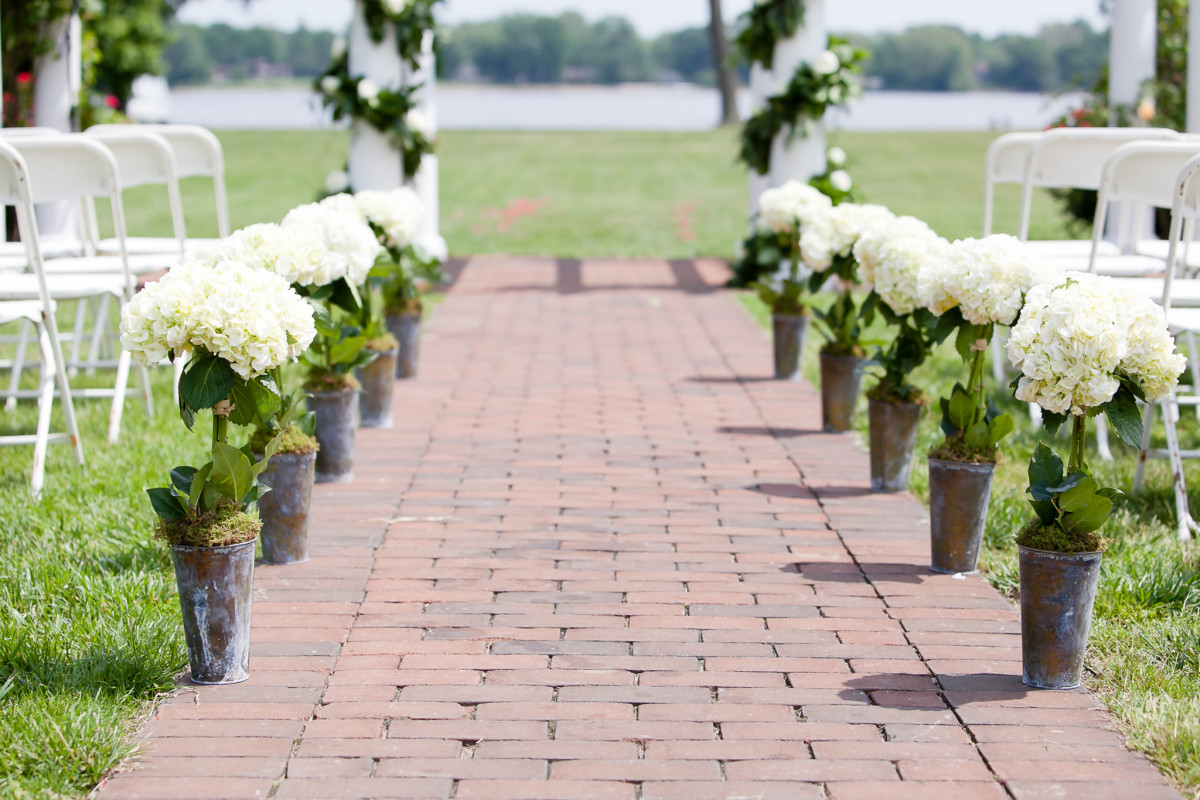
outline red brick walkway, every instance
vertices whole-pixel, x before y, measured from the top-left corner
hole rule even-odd
[[[818,399],[810,387],[768,381],[768,342],[729,294],[711,290],[725,275],[715,264],[563,261],[475,259],[427,328],[420,379],[402,384],[395,430],[360,433],[356,483],[317,489],[313,557],[306,566],[258,568],[251,681],[239,686],[181,689],[145,727],[147,753],[107,781],[101,798],[459,798],[463,800],[607,800],[1045,798],[1178,798],[1144,757],[1128,751],[1095,700],[1084,692],[1034,692],[1021,687],[1017,616],[985,581],[930,574],[926,512],[911,497],[868,494],[866,456],[847,437],[820,435]]]

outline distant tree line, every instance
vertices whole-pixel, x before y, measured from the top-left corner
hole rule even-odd
[[[607,84],[652,81],[714,82],[707,29],[689,28],[645,41],[624,18],[610,17],[590,23],[575,12],[558,16],[512,15],[485,22],[466,23],[444,29],[439,39],[439,74],[444,78],[509,84],[574,82]],[[1054,91],[1095,85],[1108,59],[1107,33],[1095,32],[1086,21],[1046,26],[1035,36],[1005,35],[989,39],[949,26],[922,26],[874,37],[854,36],[850,39],[874,52],[865,72],[875,87],[894,90],[947,91],[992,88],[1026,91]],[[210,26],[176,25],[176,38],[164,52],[171,84],[203,84],[215,80],[318,75],[328,63],[332,34],[301,29],[291,34],[264,28],[238,29],[223,25]]]

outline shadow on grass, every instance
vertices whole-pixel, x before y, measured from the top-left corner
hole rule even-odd
[[[737,435],[753,435],[770,436],[777,439],[786,438],[792,438],[815,435],[820,435],[822,431],[815,429],[780,428],[771,428],[763,426],[724,426],[717,429],[719,433]]]

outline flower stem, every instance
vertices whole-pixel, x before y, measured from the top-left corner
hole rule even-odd
[[[1082,471],[1085,467],[1086,421],[1086,415],[1074,415],[1072,423],[1071,448],[1070,459],[1067,472],[1068,475]]]
[[[227,443],[228,427],[228,417],[214,413],[213,416],[213,442],[215,450],[216,443]]]

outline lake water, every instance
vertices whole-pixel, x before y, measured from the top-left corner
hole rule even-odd
[[[719,97],[714,89],[687,85],[560,86],[485,86],[444,84],[438,87],[438,113],[443,130],[704,130],[712,128],[719,115]],[[866,92],[861,101],[848,111],[833,110],[827,118],[829,128],[857,131],[1039,129],[1080,102],[1078,94],[1058,97],[1009,92],[923,93],[925,92]],[[304,88],[202,88],[178,88],[171,93],[171,122],[197,124],[216,129],[310,129],[331,127],[330,117],[321,108],[316,95]],[[744,115],[749,109],[749,96],[740,97]]]

